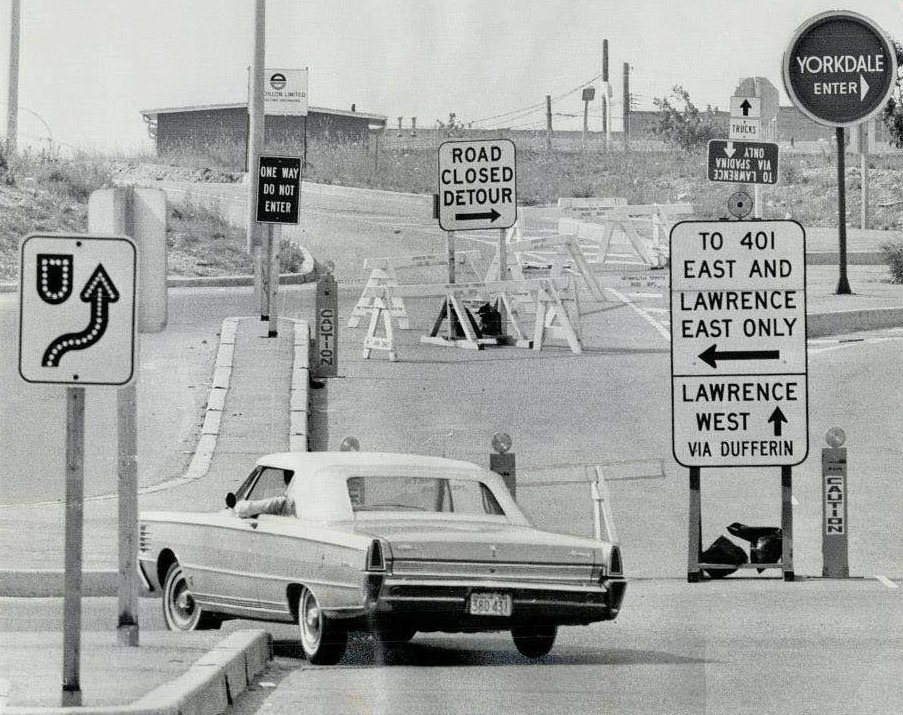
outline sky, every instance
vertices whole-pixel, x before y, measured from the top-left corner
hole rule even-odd
[[[781,92],[782,104],[790,104],[780,82],[781,57],[796,28],[810,16],[839,7],[827,0],[389,0],[267,0],[267,67],[280,68],[309,67],[309,102],[316,106],[385,114],[394,128],[399,115],[430,128],[454,111],[459,120],[483,127],[543,128],[545,95],[553,96],[554,127],[579,129],[583,110],[579,88],[602,73],[602,40],[608,39],[615,128],[620,128],[623,64],[630,64],[630,89],[641,109],[653,109],[653,98],[666,96],[677,83],[687,89],[694,104],[726,108],[740,78],[767,76]],[[49,138],[65,147],[127,153],[152,148],[140,111],[144,109],[246,101],[247,69],[251,61],[254,0],[22,0],[19,96],[19,143],[45,144]],[[840,7],[870,17],[891,36],[903,40],[903,0],[849,0]],[[10,0],[0,0],[0,132],[5,132],[8,74]],[[590,104],[590,128],[601,129],[601,102]]]

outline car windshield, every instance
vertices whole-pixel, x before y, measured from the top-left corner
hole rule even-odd
[[[504,512],[489,488],[483,482],[467,479],[379,475],[381,476],[355,476],[347,478],[347,486],[353,512],[374,511],[393,511],[451,513],[470,515],[489,515],[504,516]]]

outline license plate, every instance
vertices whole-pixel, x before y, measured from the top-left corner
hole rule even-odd
[[[486,593],[473,593],[470,597],[470,603],[469,612],[472,615],[491,616],[510,616],[512,611],[512,602],[510,594]]]

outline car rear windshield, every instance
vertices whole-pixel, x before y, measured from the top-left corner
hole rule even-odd
[[[480,481],[463,479],[380,475],[376,476],[354,476],[347,479],[348,491],[353,511],[397,511],[454,513],[468,515],[496,515],[503,516],[504,512],[489,488]]]

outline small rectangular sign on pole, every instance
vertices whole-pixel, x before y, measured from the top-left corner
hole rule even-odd
[[[837,448],[823,448],[822,454],[823,498],[823,578],[849,578],[848,554],[847,449],[843,447]]]
[[[265,69],[264,94],[264,111],[265,115],[307,116],[308,112],[308,69]]]
[[[257,176],[256,209],[256,222],[261,223],[288,224],[299,224],[299,219],[301,184],[301,157],[273,156],[260,155]]]
[[[708,180],[718,182],[753,184],[776,184],[778,177],[778,166],[779,152],[777,143],[724,140],[709,140],[708,145]]]

